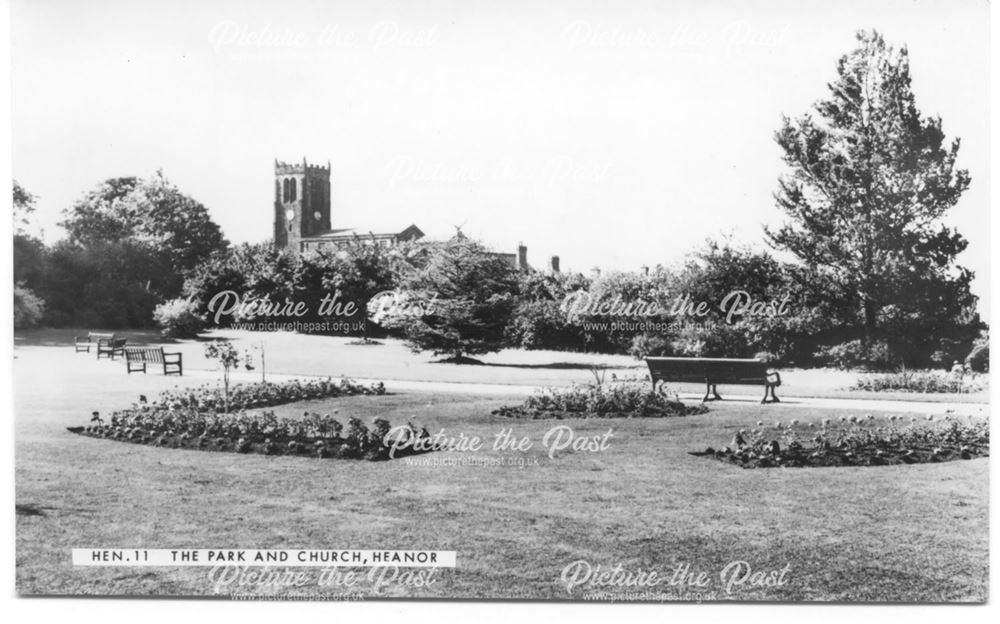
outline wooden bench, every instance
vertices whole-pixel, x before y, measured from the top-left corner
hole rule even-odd
[[[99,341],[97,347],[97,359],[100,359],[102,355],[106,356],[113,360],[114,360],[116,356],[124,356],[124,349],[126,345],[127,339],[123,338],[113,338],[107,341]]]
[[[115,339],[115,333],[109,333],[89,332],[86,337],[82,337],[78,336],[74,338],[75,352],[89,352],[92,346],[99,349],[102,343],[106,343]]]
[[[780,402],[775,393],[775,388],[781,385],[780,374],[772,369],[765,363],[755,359],[699,358],[645,357],[649,369],[654,389],[663,382],[704,382],[706,386],[706,394],[702,401],[722,400],[716,389],[717,384],[751,385],[764,384],[765,392],[761,403]]]
[[[176,374],[182,376],[182,353],[165,353],[162,347],[127,347],[123,347],[128,373],[137,372],[147,373],[147,364],[162,364],[164,375]]]

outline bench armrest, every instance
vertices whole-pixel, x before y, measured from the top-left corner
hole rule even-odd
[[[180,362],[182,358],[182,353],[178,352],[171,353],[163,352],[163,356],[165,361],[169,358],[175,357],[177,362]]]
[[[777,386],[781,386],[781,379],[780,375],[778,371],[768,371],[766,374],[766,380],[769,384]]]

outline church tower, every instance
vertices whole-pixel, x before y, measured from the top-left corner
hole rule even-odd
[[[330,167],[329,162],[326,167],[308,164],[304,157],[301,163],[292,164],[275,161],[274,243],[277,248],[289,248],[298,253],[301,249],[301,239],[316,236],[331,229]]]

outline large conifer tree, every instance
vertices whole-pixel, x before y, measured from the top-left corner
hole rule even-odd
[[[829,96],[815,104],[815,112],[793,120],[786,117],[776,137],[791,172],[780,178],[776,201],[791,219],[781,228],[766,233],[774,247],[792,252],[808,267],[816,288],[836,311],[847,335],[853,333],[867,349],[877,339],[894,343],[908,360],[915,351],[953,348],[971,336],[978,319],[974,312],[975,298],[968,289],[973,274],[955,264],[955,258],[967,245],[965,238],[942,223],[941,217],[954,206],[971,182],[967,171],[956,168],[959,140],[946,142],[940,117],[922,117],[913,97],[907,48],[893,49],[876,31],[858,33],[858,47],[838,60],[836,80],[829,84]]]

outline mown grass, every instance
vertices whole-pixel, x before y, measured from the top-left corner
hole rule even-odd
[[[311,410],[371,420],[376,415],[400,425],[410,418],[430,429],[491,439],[505,427],[535,441],[525,456],[534,466],[443,466],[242,455],[154,448],[72,435],[64,427],[84,424],[92,408],[106,411],[183,380],[113,375],[93,363],[78,367],[56,366],[59,382],[47,380],[63,355],[15,361],[16,419],[16,504],[38,513],[17,516],[17,588],[20,593],[93,594],[212,595],[205,568],[72,568],[69,557],[72,547],[189,548],[363,548],[456,550],[459,567],[441,572],[429,588],[390,587],[385,595],[404,597],[577,599],[558,580],[563,567],[574,560],[670,574],[683,562],[713,578],[705,598],[751,600],[918,601],[981,601],[986,599],[988,576],[988,460],[871,468],[745,470],[689,455],[689,451],[727,443],[735,430],[759,420],[818,419],[863,412],[801,409],[733,402],[714,404],[711,413],[677,419],[520,421],[489,415],[494,408],[519,400],[465,395],[412,393],[315,401],[276,408],[280,416]],[[784,587],[722,591],[718,571],[731,561],[746,560],[756,571],[792,567]],[[541,444],[545,432],[557,425],[569,425],[579,436],[615,433],[606,452],[561,452],[550,459]],[[344,589],[310,586],[307,591],[335,597]],[[480,451],[475,457],[518,456],[515,452]]]

